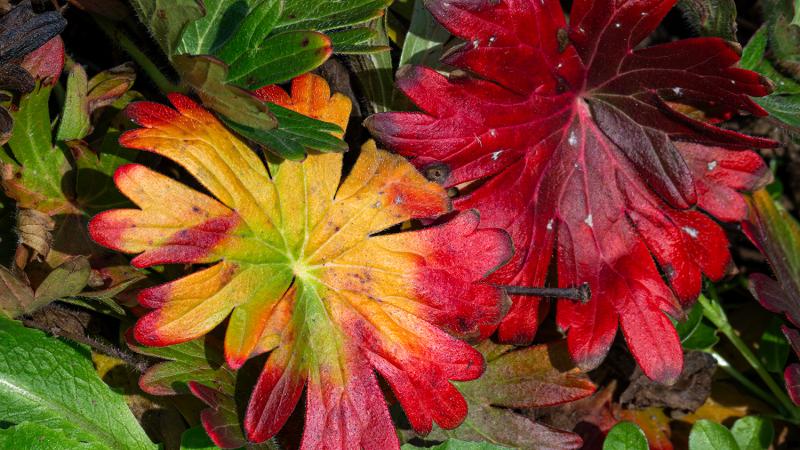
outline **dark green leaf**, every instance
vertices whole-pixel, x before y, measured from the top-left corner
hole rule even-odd
[[[762,417],[756,416],[748,416],[737,420],[732,427],[731,431],[741,450],[767,450],[771,446],[774,434],[774,429],[771,421]]]
[[[208,436],[202,426],[195,426],[185,431],[182,436],[180,450],[214,450],[219,449]]]
[[[773,316],[761,337],[758,349],[758,354],[764,365],[767,370],[774,373],[782,374],[785,368],[788,358],[790,350],[789,344],[781,330],[781,326],[783,322],[779,317]]]
[[[703,313],[702,306],[697,302],[689,312],[685,321],[676,323],[676,329],[682,342],[682,346],[687,350],[708,350],[714,347],[719,340],[716,334],[715,328],[708,324],[703,319]]]
[[[689,450],[740,450],[739,446],[730,431],[722,425],[706,420],[699,420],[694,425],[691,430],[689,438]]]
[[[623,421],[614,426],[609,432],[604,441],[603,446],[603,450],[648,450],[648,443],[644,432],[635,424],[631,422]]]
[[[38,330],[27,329],[17,322],[0,318],[0,416],[5,423],[14,424],[33,422],[59,432],[69,438],[102,448],[113,450],[141,449],[146,450],[157,449],[150,441],[120,395],[112,391],[98,376],[93,367],[88,350],[73,344],[69,344],[47,336]]]
[[[361,85],[370,106],[369,114],[389,111],[394,103],[395,92],[393,68],[391,54],[388,50],[373,53],[350,56],[352,68]],[[389,41],[385,31],[385,18],[377,18],[372,24],[376,34],[367,44],[378,47],[389,48]]]
[[[279,0],[264,0],[254,7],[252,11],[243,20],[236,31],[215,54],[226,63],[231,64],[240,56],[251,49],[257,48],[260,44],[270,33],[280,18],[283,7],[283,1]]]

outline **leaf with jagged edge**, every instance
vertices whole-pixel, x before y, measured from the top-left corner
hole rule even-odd
[[[250,357],[271,351],[247,408],[244,425],[248,439],[259,443],[274,436],[287,420],[305,390],[306,412],[303,446],[314,447],[329,442],[344,448],[370,447],[397,448],[397,437],[374,371],[388,381],[416,431],[425,433],[436,423],[445,428],[455,428],[467,413],[467,403],[450,382],[476,379],[483,370],[483,356],[457,337],[476,336],[481,328],[499,322],[505,305],[503,291],[480,280],[505,262],[513,251],[507,235],[498,229],[478,228],[478,215],[468,211],[436,226],[413,231],[380,233],[410,219],[442,216],[449,211],[449,200],[443,188],[427,180],[403,158],[366,143],[351,171],[342,180],[343,156],[338,153],[311,154],[303,162],[284,161],[267,167],[244,143],[226,129],[213,115],[183,95],[170,95],[173,108],[145,101],[131,106],[128,113],[142,128],[127,132],[119,141],[127,146],[159,154],[185,167],[210,194],[203,194],[141,165],[125,165],[116,172],[117,185],[140,209],[109,210],[94,217],[88,227],[96,242],[124,253],[139,253],[131,262],[137,268],[170,263],[209,264],[185,277],[140,291],[139,303],[153,310],[138,320],[133,333],[138,342],[153,346],[173,345],[203,336],[227,319],[224,353],[228,367],[239,369]],[[323,78],[306,74],[293,81],[291,95],[274,86],[267,93],[273,101],[299,113],[345,127],[352,106],[346,96],[332,93]]]

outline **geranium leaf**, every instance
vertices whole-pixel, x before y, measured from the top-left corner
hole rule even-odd
[[[450,211],[445,190],[427,180],[402,158],[366,144],[352,170],[341,184],[342,154],[311,154],[302,162],[284,161],[267,169],[258,157],[208,112],[184,96],[171,95],[174,109],[152,103],[133,104],[128,114],[143,127],[122,136],[122,144],[159,154],[184,166],[213,196],[203,194],[140,165],[123,166],[115,176],[119,189],[141,208],[102,212],[89,223],[90,233],[98,243],[128,253],[140,253],[131,261],[137,268],[166,263],[201,263],[210,265],[185,277],[141,292],[139,302],[153,310],[138,321],[133,333],[139,342],[160,347],[197,339],[228,318],[224,349],[227,366],[238,369],[250,357],[272,350],[251,398],[244,423],[248,439],[258,442],[271,438],[283,425],[306,388],[306,423],[302,445],[310,449],[325,441],[344,448],[399,445],[373,369],[388,381],[416,431],[429,432],[434,422],[449,429],[458,425],[466,414],[466,403],[449,380],[473,380],[484,370],[481,354],[453,336],[476,336],[480,327],[499,322],[503,310],[502,291],[479,281],[511,256],[511,245],[504,231],[478,228],[477,214],[465,212],[441,225],[419,231],[375,234],[413,218],[435,217]],[[345,128],[351,105],[344,95],[332,95],[324,80],[310,74],[293,81],[292,95],[271,92],[276,102],[297,112]]]
[[[724,275],[730,261],[727,238],[715,220],[738,221],[746,215],[747,206],[740,193],[763,185],[770,174],[759,156],[747,148],[775,146],[773,141],[741,135],[712,125],[743,111],[760,116],[767,114],[749,98],[769,93],[769,83],[758,74],[733,67],[739,58],[738,47],[719,38],[696,38],[636,49],[674,6],[675,0],[574,1],[568,24],[558,1],[427,0],[426,5],[437,21],[466,43],[445,55],[444,62],[463,70],[448,77],[428,68],[414,66],[398,71],[398,86],[422,111],[380,114],[368,119],[367,125],[387,146],[410,158],[420,169],[437,168],[446,187],[455,187],[479,180],[453,203],[459,209],[478,208],[485,225],[508,230],[518,250],[513,260],[489,279],[502,285],[543,286],[554,265],[559,287],[590,286],[592,297],[586,304],[564,299],[558,300],[557,322],[568,334],[570,353],[581,368],[590,369],[602,362],[620,326],[630,349],[647,376],[667,384],[677,379],[682,367],[681,343],[668,316],[681,319],[684,307],[699,295],[703,275],[716,280]],[[538,298],[518,298],[497,331],[502,342],[530,343],[548,305]]]
[[[487,369],[483,376],[477,380],[457,383],[457,387],[469,403],[469,412],[464,424],[453,430],[436,430],[427,437],[436,439],[455,438],[471,441],[485,441],[514,448],[547,448],[558,449],[579,448],[582,442],[577,435],[539,424],[515,412],[516,408],[539,408],[574,401],[591,395],[596,388],[589,379],[572,365],[564,342],[517,349],[511,346],[502,346],[486,341],[477,346],[487,361]]]
[[[84,443],[90,449],[155,450],[157,445],[151,443],[120,395],[112,391],[98,376],[92,364],[88,350],[62,342],[39,331],[26,328],[16,322],[0,318],[0,414],[5,424],[18,424],[33,423],[44,426],[70,439]]]
[[[765,188],[748,197],[750,215],[743,224],[743,231],[767,259],[778,281],[762,274],[754,274],[750,276],[750,288],[754,295],[764,307],[771,311],[784,314],[796,326],[800,326],[800,224],[778,203],[774,200]]]

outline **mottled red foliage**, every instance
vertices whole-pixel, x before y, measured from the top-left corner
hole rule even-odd
[[[739,46],[714,37],[690,39],[633,50],[657,27],[676,0],[574,0],[568,24],[558,0],[429,0],[426,6],[447,29],[467,42],[444,57],[446,63],[464,70],[447,76],[425,67],[407,67],[398,73],[398,86],[422,111],[374,115],[366,124],[387,146],[410,158],[422,170],[436,169],[446,187],[470,185],[454,203],[458,209],[478,208],[483,226],[505,228],[512,236],[517,250],[513,260],[490,278],[497,283],[540,287],[556,272],[559,287],[571,287],[588,281],[593,297],[586,305],[563,299],[558,302],[557,323],[567,331],[570,354],[583,369],[594,368],[604,359],[619,325],[633,354],[648,377],[664,382],[674,381],[682,369],[682,347],[668,315],[680,319],[684,307],[698,296],[703,275],[716,280],[724,275],[730,260],[726,235],[713,218],[729,222],[743,219],[748,208],[739,193],[760,186],[769,175],[760,157],[747,148],[773,146],[773,142],[718,128],[714,124],[740,113],[767,114],[749,98],[768,94],[770,84],[756,73],[736,68]],[[504,342],[529,343],[549,306],[540,299],[516,298],[511,311],[497,330]]]

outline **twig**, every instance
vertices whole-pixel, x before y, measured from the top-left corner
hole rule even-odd
[[[580,286],[571,288],[547,288],[529,287],[506,285],[495,285],[496,287],[504,289],[508,294],[515,295],[522,295],[542,297],[564,298],[568,299],[577,300],[585,304],[591,297],[591,291],[588,283],[584,283]]]

